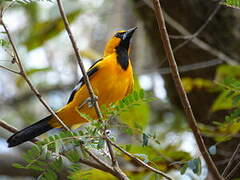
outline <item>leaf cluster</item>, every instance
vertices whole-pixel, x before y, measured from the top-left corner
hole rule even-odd
[[[79,112],[81,116],[85,118],[90,121],[89,125],[81,130],[75,131],[63,131],[58,134],[50,136],[42,141],[40,141],[23,155],[24,159],[28,165],[14,164],[14,167],[19,168],[35,170],[41,172],[40,179],[58,179],[58,173],[62,170],[64,161],[71,165],[67,167],[69,173],[77,171],[82,167],[79,164],[79,159],[87,156],[85,149],[93,149],[104,155],[108,153],[105,152],[105,141],[102,135],[103,135],[104,124],[97,121],[92,120],[88,115]],[[129,107],[137,106],[144,102],[149,102],[153,98],[146,98],[143,90],[142,89],[138,91],[135,91],[131,94],[122,100],[117,103],[113,104],[109,106],[101,106],[104,113],[105,120],[114,116],[118,116],[122,112],[127,111]],[[148,142],[148,136],[143,134],[143,145],[147,146]]]

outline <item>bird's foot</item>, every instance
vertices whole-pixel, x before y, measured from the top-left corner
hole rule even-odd
[[[94,95],[94,97],[92,98],[90,97],[86,99],[88,99],[87,102],[89,108],[95,107],[94,106],[96,102],[97,100],[98,102],[98,96]]]
[[[79,109],[81,109],[86,103],[90,109],[91,108],[92,108],[97,100],[98,100],[98,96],[95,95],[93,98],[89,97],[84,100],[83,103],[80,104],[78,108]]]

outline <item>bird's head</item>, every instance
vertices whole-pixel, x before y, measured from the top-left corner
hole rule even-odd
[[[133,34],[137,28],[136,26],[135,28],[134,28],[127,30],[123,30],[116,32],[114,36],[109,40],[104,51],[104,56],[107,56],[117,51],[118,48],[121,48],[127,51],[129,50],[129,48],[130,40]]]

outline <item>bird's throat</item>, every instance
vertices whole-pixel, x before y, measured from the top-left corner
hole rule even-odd
[[[129,61],[128,50],[126,48],[119,46],[116,48],[117,58],[117,60],[120,65],[122,68],[122,69],[127,70],[127,69],[129,65]]]

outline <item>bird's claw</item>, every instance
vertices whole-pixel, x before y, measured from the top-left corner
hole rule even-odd
[[[90,109],[91,108],[92,108],[98,99],[98,95],[97,97],[95,94],[93,98],[89,97],[84,100],[82,104],[80,104],[78,109],[81,109],[86,103]]]
[[[91,99],[91,97],[87,98],[87,103],[89,108],[92,108],[96,102],[97,100],[98,102],[98,96],[94,95]]]

